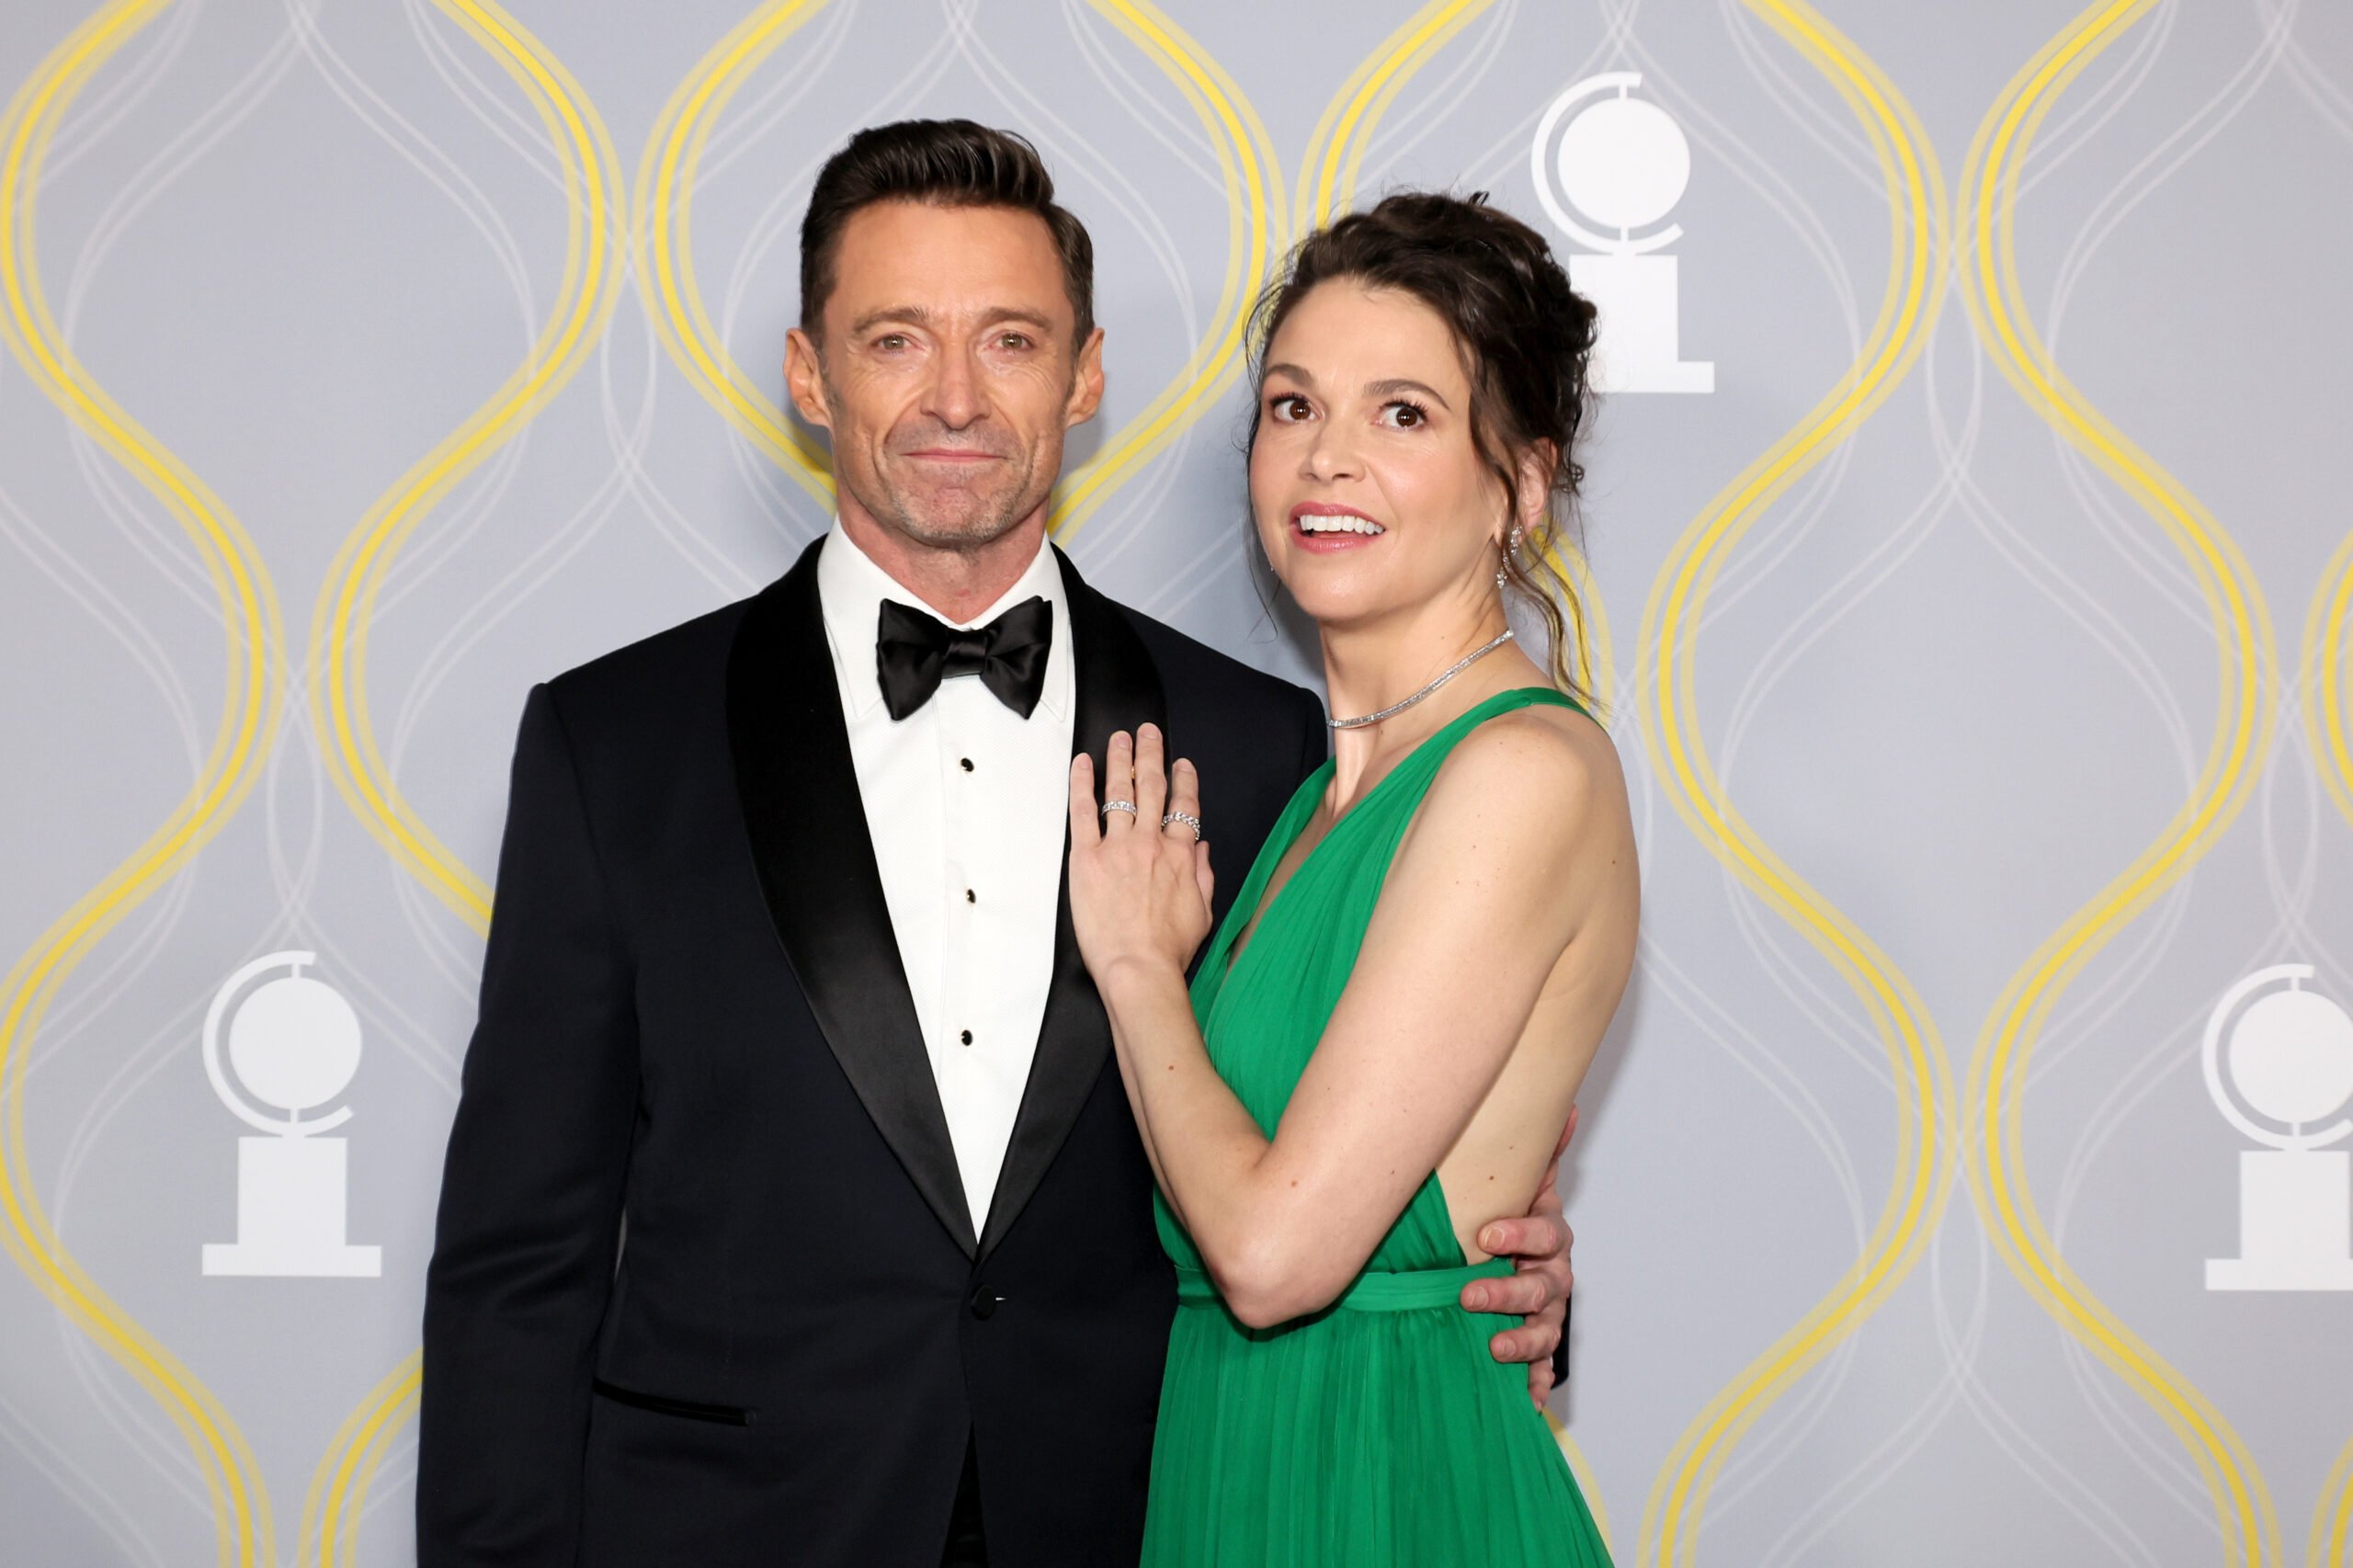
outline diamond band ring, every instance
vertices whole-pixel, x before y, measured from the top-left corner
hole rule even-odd
[[[1200,819],[1194,814],[1179,812],[1171,812],[1164,815],[1161,825],[1165,829],[1172,824],[1181,823],[1191,829],[1196,842],[1199,842],[1204,835],[1203,825]]]
[[[1113,812],[1124,812],[1132,817],[1137,815],[1138,808],[1133,801],[1122,799],[1106,800],[1099,809],[1101,813],[1107,814]]]

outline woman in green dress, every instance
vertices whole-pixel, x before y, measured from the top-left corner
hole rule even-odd
[[[1475,1319],[1453,1305],[1466,1280],[1511,1267],[1479,1248],[1479,1232],[1534,1187],[1622,993],[1635,949],[1638,889],[1631,822],[1618,756],[1574,679],[1575,606],[1552,541],[1557,511],[1574,498],[1594,317],[1535,233],[1480,200],[1405,193],[1309,237],[1264,303],[1249,465],[1251,505],[1267,561],[1320,630],[1336,753],[1290,803],[1187,984],[1186,971],[1212,925],[1209,858],[1198,842],[1204,783],[1151,727],[1113,741],[1101,781],[1085,756],[1073,767],[1071,897],[1078,940],[1110,1017],[1120,1066],[1159,1183],[1161,1232],[1180,1281],[1150,1483],[1145,1562],[1173,1568],[1414,1568],[1607,1563],[1602,1541],[1518,1369],[1492,1359]],[[1539,667],[1509,636],[1507,594],[1545,616],[1552,667]]]

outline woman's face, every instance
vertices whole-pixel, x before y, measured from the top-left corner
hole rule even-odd
[[[1290,310],[1267,347],[1258,429],[1250,453],[1249,486],[1256,524],[1269,562],[1303,609],[1325,625],[1360,625],[1452,592],[1470,603],[1489,593],[1505,528],[1505,489],[1473,447],[1469,380],[1450,333],[1440,315],[1411,294],[1336,278],[1316,285]]]

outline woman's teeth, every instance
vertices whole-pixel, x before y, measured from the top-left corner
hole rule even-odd
[[[1328,533],[1340,532],[1376,536],[1385,531],[1381,526],[1363,517],[1334,514],[1300,514],[1296,519],[1297,525],[1305,533]]]

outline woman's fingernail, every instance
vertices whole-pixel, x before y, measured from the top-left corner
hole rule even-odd
[[[1482,1235],[1482,1247],[1491,1252],[1499,1251],[1504,1244],[1504,1233],[1499,1230],[1491,1228]]]

